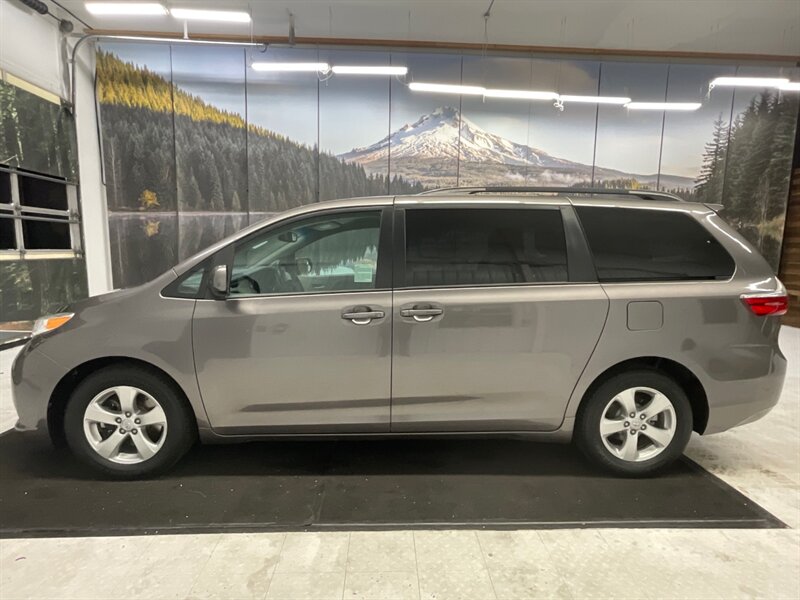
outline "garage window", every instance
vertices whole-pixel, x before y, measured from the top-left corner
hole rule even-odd
[[[669,281],[728,279],[734,272],[734,261],[711,233],[689,215],[672,211],[644,209],[629,209],[582,206],[576,208],[593,255],[600,282]]]
[[[77,214],[77,188],[61,179],[0,166],[0,258],[70,258],[80,254],[80,232]]]

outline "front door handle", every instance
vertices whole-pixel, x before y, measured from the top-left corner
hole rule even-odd
[[[384,311],[378,310],[373,310],[368,307],[356,307],[352,309],[347,309],[342,313],[341,317],[346,320],[349,320],[357,325],[365,325],[370,323],[374,319],[382,319],[385,315]]]
[[[415,306],[409,309],[401,309],[400,314],[403,317],[411,317],[418,322],[429,322],[435,317],[443,314],[443,309],[436,307],[429,307]]]

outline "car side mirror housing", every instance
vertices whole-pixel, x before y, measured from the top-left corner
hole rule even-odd
[[[216,265],[211,272],[211,288],[214,296],[223,298],[228,296],[228,274],[226,265]]]

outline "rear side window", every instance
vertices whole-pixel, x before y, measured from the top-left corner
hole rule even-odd
[[[560,212],[556,209],[426,209],[406,209],[406,248],[405,287],[460,286],[563,282],[568,280],[565,236]]]
[[[734,273],[734,263],[731,257],[710,233],[689,215],[677,212],[643,209],[629,209],[581,206],[576,208],[594,258],[599,280],[603,282],[704,280],[728,279]]]

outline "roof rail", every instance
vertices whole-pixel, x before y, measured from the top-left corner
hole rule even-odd
[[[420,196],[429,195],[460,194],[475,195],[483,193],[551,193],[605,195],[628,195],[648,200],[661,200],[685,202],[683,198],[671,193],[659,191],[624,189],[589,188],[549,187],[529,186],[488,186],[484,187],[458,187],[440,188],[419,193]]]

